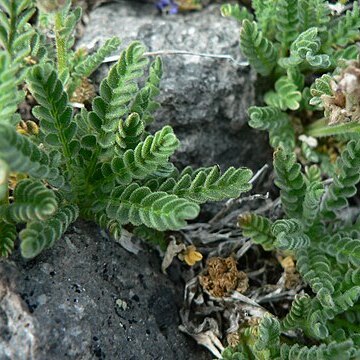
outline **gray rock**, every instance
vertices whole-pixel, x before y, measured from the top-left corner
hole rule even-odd
[[[159,99],[163,107],[158,111],[153,129],[157,129],[166,124],[171,124],[182,143],[174,161],[179,165],[209,166],[217,163],[223,168],[230,166],[249,166],[255,171],[271,158],[265,134],[254,131],[246,125],[248,107],[255,104],[254,86],[255,76],[248,67],[241,67],[229,61],[195,56],[168,55],[162,56],[164,63],[164,76],[161,85],[162,91]],[[239,24],[233,21],[220,16],[219,6],[210,6],[202,11],[172,16],[159,16],[152,4],[141,4],[134,1],[126,2],[118,1],[95,9],[90,15],[89,22],[79,46],[91,46],[98,41],[102,43],[108,38],[115,35],[123,39],[122,48],[134,40],[141,40],[152,51],[173,49],[215,54],[228,54],[242,61],[239,46]],[[104,68],[96,78],[97,82],[107,73]]]
[[[110,359],[133,360],[175,359],[198,360],[212,359],[210,354],[191,339],[178,331],[178,307],[182,300],[182,283],[174,284],[160,271],[159,258],[155,253],[144,251],[135,256],[127,252],[117,243],[101,236],[96,226],[83,222],[79,222],[70,228],[65,237],[52,248],[31,261],[24,261],[16,250],[11,260],[0,260],[0,360]]]

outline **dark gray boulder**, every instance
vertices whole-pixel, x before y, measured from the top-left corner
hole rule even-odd
[[[194,56],[172,55],[163,55],[164,75],[161,85],[161,94],[159,99],[163,107],[158,111],[153,130],[167,124],[172,125],[182,144],[174,159],[178,165],[208,166],[217,163],[223,168],[230,166],[247,166],[255,170],[259,168],[270,159],[270,152],[265,134],[254,131],[247,126],[247,108],[255,103],[254,85],[255,75],[248,67],[239,66],[227,60]],[[132,41],[137,39],[145,43],[149,51],[170,50],[183,50],[201,53],[222,54],[231,55],[239,61],[243,61],[239,48],[239,26],[237,22],[221,17],[218,5],[207,7],[203,11],[171,16],[160,16],[153,5],[140,3],[136,1],[118,1],[96,8],[90,15],[89,21],[79,45],[92,47],[96,42],[102,43],[108,38],[115,35],[122,39],[122,49]],[[102,69],[95,78],[98,83],[106,73],[107,67],[103,65]]]
[[[143,251],[136,255],[130,254],[114,241],[101,236],[96,226],[85,222],[79,222],[72,226],[61,241],[32,261],[24,261],[16,251],[9,260],[0,260],[0,360],[110,359],[133,360],[176,359],[193,360],[211,359],[210,354],[187,336],[179,332],[178,308],[182,301],[183,291],[183,284],[171,282],[160,270],[160,261],[158,255],[150,251]]]

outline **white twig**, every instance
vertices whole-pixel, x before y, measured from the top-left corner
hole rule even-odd
[[[84,104],[77,102],[70,102],[69,104],[75,108],[79,108],[80,109],[85,107]]]
[[[268,166],[270,165],[266,164],[261,168],[260,168],[252,178],[250,181],[251,184],[255,182],[260,176],[261,175],[270,167]]]
[[[240,66],[247,66],[250,64],[246,61],[238,61],[233,57],[231,55],[225,54],[198,53],[196,52],[189,51],[183,50],[158,50],[160,51],[146,52],[142,55],[146,56],[169,55],[176,55],[195,56],[202,57],[228,60],[234,63],[235,65]],[[115,56],[110,56],[105,58],[103,62],[103,63],[114,62],[118,61],[119,59],[119,55],[113,55]]]
[[[264,193],[266,194],[254,194],[243,198],[239,198],[234,201],[238,204],[240,204],[244,202],[253,201],[257,199],[265,200],[269,199],[269,192]]]

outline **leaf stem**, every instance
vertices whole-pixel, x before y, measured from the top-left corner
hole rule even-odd
[[[13,51],[13,43],[16,30],[16,15],[17,17],[16,10],[16,5],[15,1],[11,1],[10,10],[11,8],[10,19],[10,27],[7,47],[8,45],[8,51],[12,59],[13,59],[14,56]]]
[[[63,36],[62,37],[61,32],[63,28],[63,16],[62,11],[57,11],[55,15],[55,25],[54,29],[55,35],[56,48],[57,58],[57,66],[59,75],[61,75],[63,72],[67,67],[67,56],[65,40]]]
[[[360,133],[360,123],[356,122],[352,122],[344,123],[333,125],[327,125],[327,118],[321,118],[310,125],[306,127],[304,133],[309,136],[317,137],[330,136],[338,135],[348,133]]]
[[[247,66],[250,64],[246,61],[239,61],[235,59],[235,58],[228,54],[217,54],[205,53],[201,53],[190,51],[181,50],[177,50],[171,49],[173,50],[162,50],[150,52],[146,52],[142,55],[144,56],[148,56],[169,55],[182,55],[203,57],[228,60],[234,63],[235,65],[240,66]],[[118,61],[119,59],[119,55],[115,55],[113,56],[109,56],[104,59],[103,63],[114,62]]]

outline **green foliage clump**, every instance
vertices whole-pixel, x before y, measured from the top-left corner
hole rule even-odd
[[[9,56],[11,60],[10,61],[14,63],[22,63],[24,59],[31,54],[31,41],[35,31],[34,31],[29,23],[30,18],[32,17],[36,10],[32,1],[33,0],[22,0],[18,1],[12,0],[2,0],[0,4],[1,8],[0,25],[0,42],[5,51]]]
[[[43,27],[54,25],[56,56],[44,39],[27,23],[35,9],[31,1],[0,0],[1,10],[1,39],[4,50],[0,52],[0,115],[0,254],[5,257],[11,253],[17,234],[17,224],[24,224],[19,234],[21,254],[27,258],[32,258],[53,245],[79,216],[94,221],[115,237],[121,236],[122,227],[126,226],[136,234],[149,239],[162,238],[161,231],[180,229],[197,216],[202,203],[236,197],[250,189],[251,170],[230,168],[222,174],[218,166],[194,170],[189,167],[179,172],[170,160],[180,143],[170,126],[165,126],[153,135],[146,132],[146,126],[152,122],[155,110],[159,107],[156,98],[162,73],[162,62],[158,57],[150,64],[143,44],[135,41],[125,49],[100,85],[99,94],[92,99],[91,109],[83,107],[79,112],[69,100],[81,81],[87,78],[120,43],[117,38],[110,39],[95,53],[89,56],[73,51],[74,31],[81,14],[80,8],[72,10],[70,0],[61,6],[49,7],[45,1],[38,17]],[[20,116],[15,114],[24,95],[18,88],[22,81],[14,81],[19,71],[24,75],[26,85],[37,104],[31,111],[38,125],[32,125],[38,130],[33,132],[19,131]],[[24,56],[31,56],[35,37],[43,40],[44,56],[27,64]],[[149,67],[148,77],[142,85],[138,85]]]
[[[354,2],[351,9],[341,15],[332,15],[327,0],[280,0],[276,1],[252,1],[254,14],[236,5],[223,5],[223,15],[232,16],[241,22],[240,44],[241,50],[257,73],[266,78],[275,87],[264,94],[265,106],[252,106],[248,111],[250,119],[249,124],[256,129],[268,131],[271,145],[275,149],[274,158],[275,183],[280,190],[280,198],[284,217],[274,220],[252,213],[243,214],[238,221],[243,233],[266,250],[278,250],[293,255],[296,261],[296,267],[303,280],[311,288],[312,294],[297,295],[288,314],[281,320],[265,316],[259,325],[240,330],[240,343],[235,347],[225,349],[222,359],[356,359],[360,357],[360,324],[358,316],[354,316],[360,305],[360,259],[359,222],[341,216],[349,207],[348,199],[356,195],[360,179],[359,96],[360,81],[355,79],[360,69],[358,41],[360,37],[359,3]],[[316,149],[317,140],[312,137],[335,136],[341,150],[336,162],[331,164],[324,154]],[[291,339],[283,335],[289,331],[302,332],[302,337]],[[329,186],[321,180],[324,173],[332,176]],[[309,339],[314,346],[305,346],[304,339]],[[298,159],[307,165],[304,173]],[[308,166],[312,162],[320,164]],[[354,80],[350,86],[350,77]]]
[[[281,0],[277,1],[252,1],[254,15],[243,6],[226,4],[222,6],[222,15],[231,16],[241,23],[240,46],[243,54],[258,74],[268,78],[268,82],[275,87],[264,94],[264,101],[267,106],[249,108],[250,126],[269,132],[270,144],[275,148],[281,146],[292,152],[298,143],[297,136],[303,134],[316,137],[354,133],[358,133],[360,129],[358,124],[359,110],[354,110],[356,114],[352,113],[349,108],[358,109],[355,104],[359,102],[359,96],[354,94],[338,78],[346,78],[346,72],[353,73],[349,68],[353,65],[359,55],[359,48],[355,44],[360,38],[360,12],[358,3],[354,2],[351,9],[339,15],[332,15],[329,2],[322,0]],[[301,147],[303,157],[309,162],[320,162],[321,156],[304,141]],[[310,118],[306,112],[325,110],[325,119],[319,119],[312,113]],[[340,101],[343,96],[347,101]],[[298,125],[300,119],[303,126]]]
[[[2,70],[0,73],[0,114],[2,122],[7,122],[14,125],[19,122],[19,118],[16,113],[17,108],[18,104],[22,101],[23,97],[23,93],[20,91],[18,91],[17,84],[17,73],[20,67],[11,62],[11,59],[9,55],[3,52],[0,55],[0,69]]]
[[[119,38],[110,39],[94,53],[89,55],[83,50],[73,51],[76,27],[81,15],[80,7],[73,9],[70,1],[39,1],[39,9],[32,0],[0,0],[0,256],[9,256],[18,236],[22,255],[26,258],[33,258],[56,243],[78,217],[94,221],[117,239],[124,229],[166,248],[163,231],[180,229],[197,216],[203,203],[237,197],[251,188],[252,171],[245,168],[230,168],[222,173],[218,166],[196,169],[187,167],[180,172],[171,161],[180,143],[170,126],[165,126],[153,134],[148,133],[147,126],[154,121],[154,114],[160,105],[156,100],[163,71],[160,57],[149,63],[144,44],[135,41],[125,49],[100,85],[98,95],[94,95],[80,111],[72,103],[74,97],[106,57],[119,48]],[[289,313],[281,320],[266,314],[258,325],[242,329],[240,343],[234,348],[226,348],[223,359],[360,359],[360,239],[360,221],[344,220],[341,215],[349,206],[348,199],[355,195],[360,178],[360,141],[355,133],[359,130],[358,92],[343,85],[347,75],[356,72],[360,67],[356,42],[359,38],[359,8],[356,2],[345,15],[335,17],[330,14],[328,3],[322,0],[291,0],[263,1],[253,0],[254,14],[236,5],[223,5],[222,14],[232,16],[242,23],[240,38],[242,51],[257,72],[275,86],[264,95],[265,106],[249,108],[250,126],[269,132],[271,145],[277,149],[274,154],[274,169],[284,217],[276,220],[255,214],[243,214],[239,221],[243,233],[266,250],[281,250],[293,255],[299,273],[312,292],[296,296]],[[345,135],[343,151],[331,171],[332,183],[323,182],[319,166],[307,167],[304,173],[294,152],[300,132],[309,136]],[[32,110],[32,130],[26,131],[18,109],[24,98],[24,82],[37,104]],[[305,140],[300,150],[307,161],[319,162],[321,157]],[[301,331],[304,339],[311,339],[312,347],[285,337],[287,331]],[[324,111],[325,118],[314,122],[303,114],[315,114]],[[51,46],[46,36],[49,28],[55,36],[55,47]],[[305,118],[303,125],[293,126],[297,118]]]
[[[298,295],[293,302],[291,309],[283,320],[272,319],[278,326],[270,325],[269,319],[265,317],[258,328],[246,330],[245,334],[251,334],[252,338],[246,339],[236,349],[228,348],[223,355],[223,359],[310,359],[314,358],[331,359],[358,359],[360,352],[360,328],[358,319],[346,314],[353,314],[360,305],[360,259],[359,222],[346,219],[340,215],[349,207],[348,199],[356,195],[356,186],[359,182],[360,144],[359,140],[350,140],[336,163],[333,180],[330,185],[326,185],[321,181],[320,170],[315,164],[304,173],[294,154],[282,148],[277,149],[274,155],[275,183],[280,189],[280,196],[284,218],[274,221],[255,214],[245,214],[240,217],[239,224],[245,236],[249,236],[253,242],[260,245],[266,250],[280,250],[292,254],[296,260],[296,267],[304,282],[309,285],[314,295]],[[317,342],[316,346],[309,347],[293,342],[286,341],[280,334],[292,330],[301,330],[305,336]],[[261,355],[257,354],[259,350],[258,342],[264,343],[265,335],[260,335],[265,331],[267,337],[272,339],[271,343],[264,345]]]
[[[81,86],[83,80],[88,78],[101,64],[104,59],[119,48],[120,40],[116,37],[108,39],[97,51],[90,55],[83,49],[73,50],[75,39],[76,27],[82,15],[82,11],[80,7],[72,8],[70,0],[65,0],[61,6],[52,1],[40,1],[40,12],[39,16],[38,27],[48,30],[54,30],[56,50],[55,57],[49,55],[48,60],[56,64],[59,78],[62,82],[67,91],[69,98],[71,98],[77,88]],[[54,53],[52,49],[49,53]]]
[[[343,359],[341,360],[355,359],[360,353],[354,349],[354,342],[351,340],[344,340],[337,342],[331,341],[327,344],[314,345],[310,347],[305,345],[281,343],[281,323],[275,318],[267,314],[263,318],[259,325],[246,328],[241,331],[241,339],[238,345],[232,348],[225,349],[222,355],[222,360],[236,360],[259,359],[269,360],[318,359]]]

